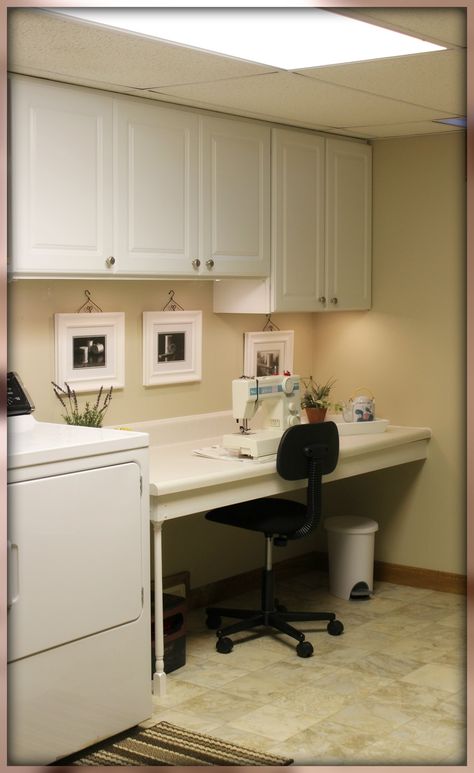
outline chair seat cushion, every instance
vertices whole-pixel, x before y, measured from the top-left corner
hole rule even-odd
[[[207,520],[272,535],[284,535],[291,539],[292,534],[298,530],[305,522],[307,509],[305,504],[300,503],[285,499],[275,498],[261,498],[210,510],[206,515]]]

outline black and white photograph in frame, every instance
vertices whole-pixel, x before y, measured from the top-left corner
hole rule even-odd
[[[105,367],[107,362],[107,335],[92,337],[74,336],[72,340],[73,352],[73,369],[91,368],[100,367]]]
[[[158,333],[157,350],[157,357],[158,363],[162,362],[177,361],[185,361],[186,336],[185,332],[178,331],[167,333]]]
[[[244,334],[244,376],[255,377],[282,374],[286,372],[293,373],[294,331],[287,331],[276,330],[272,331],[250,332]]]
[[[143,312],[143,385],[148,386],[195,381],[200,381],[202,374],[202,311],[162,311],[160,312]]]
[[[102,386],[108,388],[113,385],[114,389],[124,387],[124,312],[101,313],[93,313],[55,314],[55,382],[61,385],[66,383],[77,392],[95,391]]]

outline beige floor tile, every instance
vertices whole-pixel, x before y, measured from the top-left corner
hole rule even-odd
[[[455,665],[463,663],[465,658],[465,649],[457,647],[455,649],[450,642],[430,639],[429,635],[425,631],[421,637],[408,637],[400,638],[391,643],[387,642],[378,648],[378,652],[400,658],[406,658],[410,660],[420,663],[418,664],[451,662]]]
[[[193,698],[178,704],[179,711],[185,713],[199,716],[207,721],[217,720],[222,724],[256,709],[265,704],[265,698],[260,698],[257,702],[246,697],[241,697],[234,694],[229,691],[221,690],[206,690],[205,692]]]
[[[284,723],[280,720],[282,716],[280,708],[271,704],[267,704],[254,711],[232,720],[228,723],[233,728],[247,732],[252,731],[276,741],[280,740],[283,741],[295,733],[312,725],[313,721],[312,716],[301,712],[295,712],[286,715]]]
[[[434,748],[430,745],[424,745],[413,742],[408,745],[410,746],[401,745],[399,739],[385,736],[384,738],[366,747],[363,752],[359,761],[359,764],[399,765],[404,766],[421,765],[421,764],[433,766],[447,763],[448,756],[440,750]]]
[[[277,748],[280,753],[287,754],[295,759],[295,765],[354,764],[360,759],[362,750],[368,745],[375,742],[377,738],[371,732],[356,730],[352,730],[346,726],[326,720],[324,724],[319,723],[299,732],[274,746],[268,750],[274,753]]]
[[[331,716],[340,710],[347,702],[347,697],[339,694],[330,695],[326,689],[323,693],[320,688],[315,684],[304,684],[296,689],[286,691],[273,700],[273,705],[281,710],[281,716],[286,716],[293,713],[300,712],[306,713],[312,717],[314,724]]]
[[[204,687],[217,688],[225,686],[228,682],[245,676],[247,672],[243,669],[230,664],[227,658],[224,663],[223,656],[219,662],[211,658],[186,667],[185,676],[187,682]]]
[[[462,688],[463,678],[459,668],[449,665],[426,664],[408,674],[401,679],[403,681],[447,691],[453,693],[458,693]]]
[[[370,699],[379,704],[384,704],[402,711],[411,712],[416,714],[425,713],[427,710],[432,709],[448,699],[448,694],[442,690],[430,688],[423,685],[412,684],[408,682],[396,680],[391,682],[387,685],[378,689],[371,693]]]
[[[432,591],[426,589],[381,582],[376,581],[374,584],[374,595],[406,602],[418,601],[422,601],[431,595]]]
[[[411,748],[411,744],[420,744],[431,748],[446,756],[453,754],[466,748],[466,728],[464,722],[448,718],[435,708],[421,715],[393,731],[387,741],[397,740],[405,749]]]
[[[397,679],[409,674],[420,667],[419,661],[405,657],[398,657],[387,653],[371,652],[360,658],[352,664],[353,671],[361,676],[366,674],[377,675],[389,679]]]
[[[416,714],[413,710],[409,710],[406,706],[402,708],[394,704],[390,704],[384,701],[377,701],[372,693],[369,700],[353,702],[331,716],[332,721],[349,727],[353,729],[369,730],[377,736],[388,734],[395,728],[413,719]]]
[[[173,674],[169,674],[167,681],[167,691],[165,696],[153,696],[152,701],[154,711],[159,711],[173,707],[184,701],[197,697],[206,693],[206,688],[185,681],[176,677],[173,678]]]
[[[360,674],[348,668],[340,668],[335,672],[321,678],[313,683],[321,690],[322,696],[325,692],[330,695],[341,695],[345,697],[359,698],[369,694],[390,684],[392,680],[381,677],[377,675],[366,674],[362,680]]]

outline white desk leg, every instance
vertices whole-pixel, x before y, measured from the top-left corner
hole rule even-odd
[[[164,696],[166,693],[166,675],[164,671],[164,641],[163,618],[163,593],[162,570],[162,540],[161,535],[162,523],[158,521],[152,520],[154,541],[154,627],[155,649],[155,671],[153,677],[153,694],[159,696]],[[153,497],[151,497],[153,512]]]

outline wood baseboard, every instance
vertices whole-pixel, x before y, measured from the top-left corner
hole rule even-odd
[[[439,591],[466,595],[467,591],[467,577],[463,575],[452,573],[376,561],[374,563],[374,577],[376,580],[388,582]]]
[[[401,565],[374,561],[374,578],[380,581],[465,595],[467,591],[467,576],[457,574]],[[211,583],[191,590],[188,598],[189,608],[198,608],[212,605],[225,599],[260,587],[261,569],[256,569]],[[319,552],[313,552],[280,561],[274,565],[276,576],[282,578],[294,576],[311,570],[328,571],[328,558],[327,553]]]

